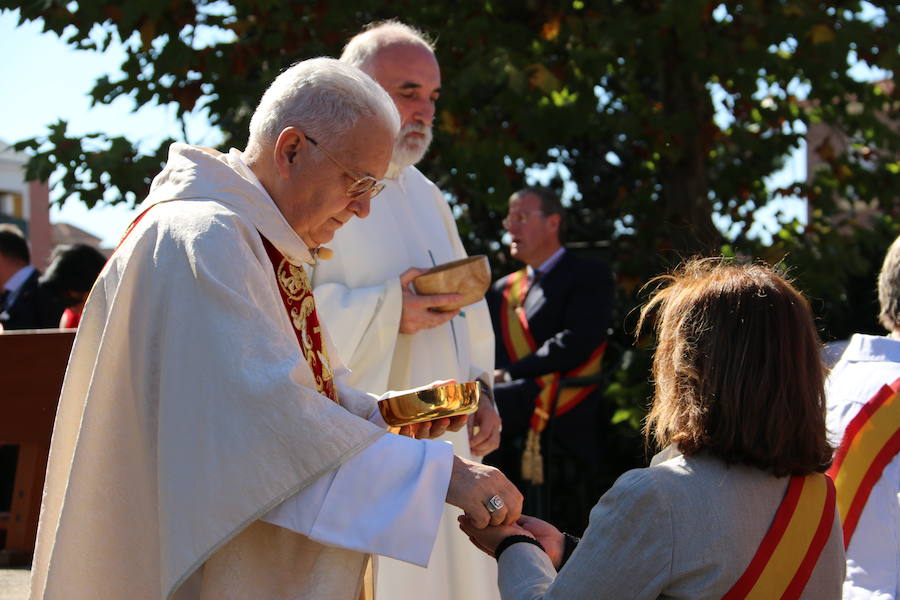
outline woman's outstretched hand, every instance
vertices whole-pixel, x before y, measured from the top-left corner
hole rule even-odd
[[[472,520],[464,515],[458,517],[459,527],[469,538],[474,545],[491,557],[495,557],[495,551],[500,542],[507,537],[514,535],[527,535],[534,538],[529,532],[516,524],[506,525],[489,526],[481,529],[476,528]]]
[[[523,514],[517,521],[517,525],[525,530],[537,540],[541,543],[556,569],[559,570],[564,549],[564,536],[556,527],[549,523],[540,519]]]

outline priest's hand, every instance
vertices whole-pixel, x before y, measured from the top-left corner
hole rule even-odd
[[[513,525],[521,515],[523,496],[501,471],[493,467],[454,456],[454,460],[446,500],[449,504],[459,507],[470,519],[474,527],[480,529],[490,525]]]
[[[468,421],[468,415],[456,415],[458,416],[440,418],[425,422],[402,426],[398,434],[418,439],[434,439],[444,434],[447,430],[454,431],[458,431],[464,427]]]
[[[440,418],[425,422],[402,426],[398,433],[405,436],[418,439],[434,439],[444,434],[447,430],[454,431],[458,431],[464,427],[468,421],[468,415],[456,415],[458,416]],[[419,387],[401,392],[406,394],[427,389],[438,387],[443,385],[457,383],[453,378],[446,380],[437,380]]]
[[[444,312],[436,312],[434,308],[443,305],[457,302],[463,297],[457,293],[450,294],[418,295],[411,289],[410,285],[413,279],[426,272],[427,269],[409,268],[400,275],[400,282],[402,294],[402,304],[399,328],[399,333],[414,334],[422,330],[434,328],[447,322],[459,314],[460,309]]]
[[[484,456],[497,449],[500,443],[501,419],[493,403],[484,398],[479,404],[478,410],[469,421],[469,433],[470,449],[473,456]]]
[[[460,515],[458,519],[460,529],[468,536],[470,541],[478,548],[490,556],[495,558],[495,551],[500,542],[506,538],[513,535],[525,535],[530,537],[534,537],[530,532],[516,524],[510,525],[491,526],[481,529],[475,527],[471,520],[466,515]]]

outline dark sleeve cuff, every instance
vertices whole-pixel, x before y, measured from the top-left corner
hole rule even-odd
[[[497,410],[497,405],[494,396],[493,388],[486,383],[483,379],[477,379],[479,385],[481,398],[482,400],[486,398],[493,407]]]
[[[498,561],[503,551],[504,551],[513,544],[521,542],[530,543],[539,547],[543,551],[545,551],[543,546],[535,539],[526,535],[513,535],[507,537],[500,542],[494,552],[494,556]]]
[[[564,539],[564,546],[559,569],[563,567],[574,551],[581,539],[579,538],[567,533],[563,533]]]
[[[519,379],[514,372],[514,364],[510,364],[505,368],[501,370],[504,370],[509,376],[509,380],[512,381]]]

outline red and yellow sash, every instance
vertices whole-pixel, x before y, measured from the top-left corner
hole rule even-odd
[[[850,542],[863,509],[874,486],[880,478],[885,467],[900,451],[900,378],[890,386],[884,385],[861,409],[848,425],[828,473],[834,479],[837,490],[837,504],[843,530],[845,548],[849,547]]]
[[[562,375],[558,372],[546,374],[535,379],[540,388],[535,404],[523,457],[522,478],[537,484],[543,483],[543,471],[540,451],[539,436],[546,426],[553,401],[559,390],[559,383],[562,377],[582,377],[599,374],[606,345],[604,340],[584,363]],[[510,274],[502,294],[500,318],[503,341],[507,354],[515,362],[535,352],[538,348],[529,327],[524,308],[524,302],[527,291],[528,278],[526,268]],[[564,414],[573,408],[596,389],[596,385],[577,388],[564,388],[559,394],[554,414],[558,416]]]
[[[778,599],[787,600],[800,598],[822,551],[830,535],[834,520],[835,506],[835,489],[832,480],[824,474],[813,474],[805,477],[795,476],[791,478],[785,495],[770,526],[749,566],[722,600],[748,599],[769,600]]]
[[[322,329],[318,318],[310,283],[302,265],[292,265],[266,238],[261,235],[262,240],[269,258],[272,263],[281,296],[294,330],[302,352],[315,378],[317,391],[339,404],[339,401],[326,348],[323,341]]]

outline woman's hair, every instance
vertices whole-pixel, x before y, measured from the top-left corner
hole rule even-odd
[[[647,440],[652,436],[661,448],[675,442],[682,454],[691,455],[703,451],[731,463],[751,465],[779,476],[825,471],[833,453],[826,437],[824,380],[826,371],[820,358],[820,344],[807,300],[783,278],[766,266],[730,264],[723,259],[692,259],[671,275],[657,277],[648,284],[657,286],[649,302],[642,308],[637,332],[639,336],[647,319],[655,316],[657,343],[653,364],[655,396],[643,430]]]

